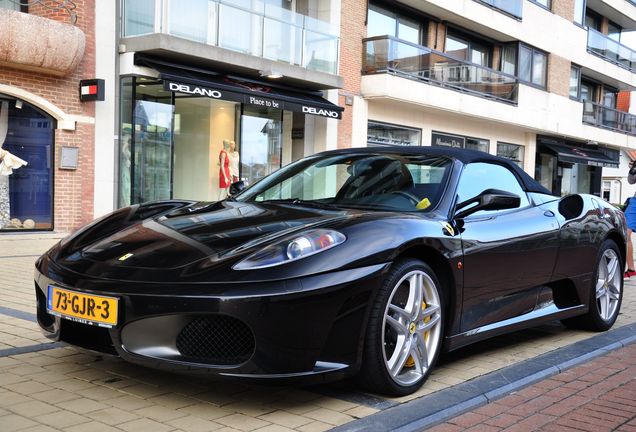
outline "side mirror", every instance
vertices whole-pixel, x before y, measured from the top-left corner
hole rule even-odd
[[[241,180],[231,184],[229,190],[229,196],[233,196],[239,193],[243,190],[245,189],[245,182]]]
[[[457,203],[456,210],[461,210],[454,217],[458,219],[462,219],[469,215],[482,210],[500,210],[516,208],[520,206],[521,199],[518,195],[505,191],[494,189],[487,189],[475,197],[458,204]],[[471,204],[476,204],[468,208]],[[460,209],[467,208],[464,210]]]

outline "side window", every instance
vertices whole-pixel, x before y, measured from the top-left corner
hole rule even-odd
[[[513,193],[519,196],[521,200],[520,205],[521,208],[528,206],[529,202],[526,193],[522,188],[516,176],[508,169],[500,165],[485,163],[471,163],[466,166],[462,172],[459,182],[457,191],[458,197],[458,203],[467,200],[476,196],[485,190],[490,189],[497,189]],[[481,211],[474,214],[477,215],[495,213],[498,211]]]

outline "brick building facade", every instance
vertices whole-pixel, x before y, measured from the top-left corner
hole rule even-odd
[[[0,50],[0,97],[14,104],[30,106],[52,120],[54,149],[51,160],[47,161],[47,165],[52,172],[52,226],[35,226],[36,229],[53,229],[57,231],[69,231],[93,219],[94,183],[94,102],[79,102],[79,80],[95,77],[95,0],[75,0],[76,9],[70,10],[52,7],[53,1],[30,5],[27,10],[0,9],[0,22],[5,24]],[[77,169],[60,169],[60,157],[63,147],[79,148]],[[5,229],[29,229],[29,226],[4,226]],[[20,173],[24,168],[19,168],[13,175]]]

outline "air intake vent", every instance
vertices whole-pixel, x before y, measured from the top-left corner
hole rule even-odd
[[[185,326],[178,335],[176,343],[177,348],[182,355],[196,362],[218,365],[238,365],[248,360],[253,354],[255,347],[253,334],[246,324],[235,318],[222,315],[215,315],[195,319]]]

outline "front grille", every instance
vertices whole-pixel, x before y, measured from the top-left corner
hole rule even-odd
[[[176,343],[177,348],[182,355],[194,361],[220,365],[236,365],[247,361],[253,354],[255,347],[254,336],[246,324],[235,318],[223,315],[214,315],[195,319],[185,326],[178,335]]]

